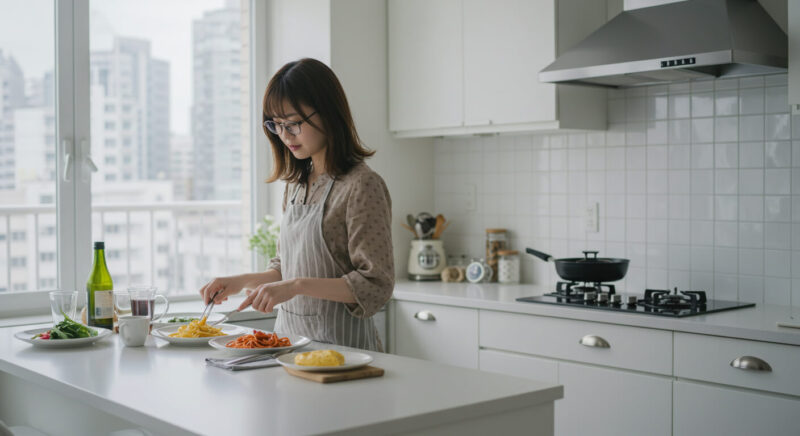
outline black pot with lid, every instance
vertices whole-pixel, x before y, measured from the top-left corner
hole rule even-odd
[[[561,278],[568,281],[598,283],[618,281],[625,277],[629,264],[629,260],[620,258],[601,258],[597,257],[598,251],[583,251],[584,258],[566,258],[556,259],[552,256],[537,250],[530,248],[526,248],[526,252],[545,261],[555,263],[556,271]]]

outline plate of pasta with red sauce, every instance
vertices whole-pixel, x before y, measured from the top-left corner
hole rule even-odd
[[[268,354],[277,352],[297,349],[307,345],[312,341],[308,338],[303,336],[297,335],[263,331],[254,329],[251,333],[241,334],[211,339],[209,343],[212,347],[223,350],[232,355]]]

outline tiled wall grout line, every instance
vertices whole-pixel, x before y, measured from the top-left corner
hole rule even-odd
[[[451,197],[459,195],[471,176],[492,183],[509,180],[490,165],[502,159],[506,169],[509,158],[529,157],[531,169],[514,164],[515,181],[531,181],[532,187],[517,186],[501,198],[492,197],[501,190],[479,185],[478,209],[467,216],[457,232],[445,234],[445,245],[466,249],[482,247],[483,231],[494,219],[515,225],[532,224],[530,229],[512,229],[514,249],[538,244],[555,256],[579,256],[582,248],[601,249],[611,257],[625,256],[631,259],[631,271],[619,288],[638,293],[646,286],[678,286],[682,288],[704,288],[715,298],[794,303],[794,293],[800,291],[794,257],[800,260],[800,251],[793,239],[800,240],[800,218],[792,208],[799,193],[792,183],[797,156],[791,140],[800,141],[800,129],[794,130],[800,120],[778,105],[785,101],[785,78],[773,76],[765,80],[698,82],[609,93],[609,129],[604,132],[537,134],[523,140],[503,141],[507,137],[451,138],[438,141],[436,159],[452,160],[460,148],[451,146],[466,140],[477,154],[466,168],[442,163],[436,166],[446,173],[437,175],[436,205],[450,209],[437,211],[458,218],[460,212]],[[557,278],[554,268],[529,261],[523,264],[523,279],[551,285]],[[579,233],[588,203],[600,202],[600,234]],[[503,215],[490,208],[507,204]],[[478,157],[490,164],[477,166]],[[545,212],[536,208],[536,203],[548,208]],[[584,160],[579,165],[569,158]],[[546,164],[536,163],[546,157]]]

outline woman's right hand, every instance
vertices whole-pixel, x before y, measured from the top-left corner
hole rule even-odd
[[[226,300],[229,296],[240,292],[244,286],[244,281],[242,276],[229,276],[227,277],[218,277],[213,279],[203,286],[199,292],[205,304],[208,304],[213,296],[218,292],[220,293],[214,298],[215,304],[219,304]]]

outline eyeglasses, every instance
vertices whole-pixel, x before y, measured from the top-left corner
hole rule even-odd
[[[267,120],[263,123],[266,128],[271,132],[279,136],[285,128],[290,135],[295,136],[301,133],[301,124],[305,122],[312,116],[317,113],[315,111],[310,114],[299,121],[293,122],[278,123],[273,120]]]

